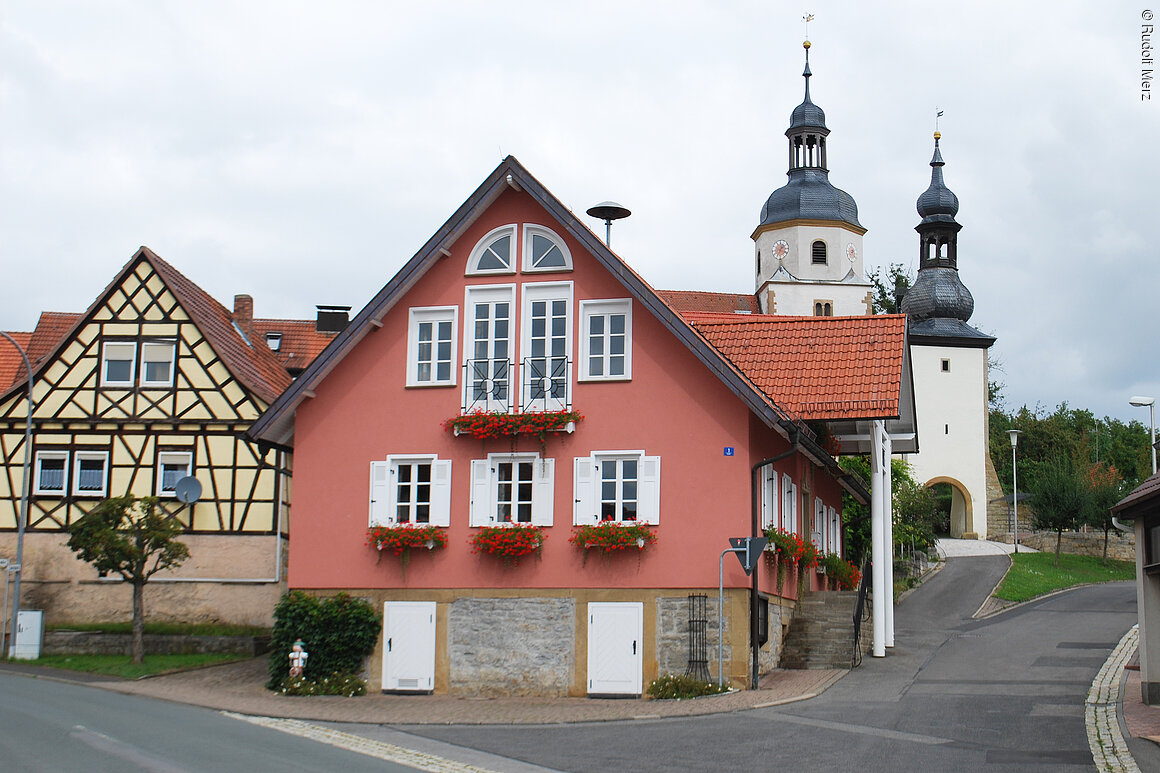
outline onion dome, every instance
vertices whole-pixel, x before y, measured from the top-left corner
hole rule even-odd
[[[828,176],[826,144],[829,130],[825,125],[825,112],[811,101],[808,79],[812,77],[808,59],[810,43],[805,41],[806,60],[803,75],[805,82],[805,99],[791,114],[790,125],[785,134],[789,142],[789,164],[787,184],[771,193],[761,211],[760,225],[769,225],[799,219],[806,219],[844,222],[862,230],[858,218],[857,205],[851,196],[830,183]]]
[[[928,189],[921,194],[917,201],[917,211],[924,222],[941,221],[953,221],[959,207],[958,197],[944,184],[942,167],[945,165],[939,147],[940,133],[936,132],[934,153],[930,165],[932,169],[931,181]]]
[[[973,296],[961,281],[957,269],[934,267],[920,270],[914,284],[907,292],[903,299],[902,310],[914,323],[929,319],[952,319],[966,322],[973,315],[974,303]]]

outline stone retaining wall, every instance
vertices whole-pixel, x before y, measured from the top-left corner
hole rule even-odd
[[[1104,537],[1102,532],[1063,532],[1060,550],[1065,553],[1099,557],[1103,557]],[[1135,561],[1135,541],[1134,534],[1113,530],[1109,533],[1108,544],[1108,557],[1117,560]],[[1020,533],[1020,544],[1047,552],[1054,552],[1056,544],[1056,534],[1052,532],[1040,532]],[[994,534],[990,539],[1008,544],[1012,543],[1012,534]]]
[[[144,638],[145,655],[172,654],[239,654],[255,656],[268,652],[270,636],[207,636],[146,634]],[[110,655],[130,654],[132,634],[79,631],[55,630],[45,632],[42,650],[43,655],[105,654]]]

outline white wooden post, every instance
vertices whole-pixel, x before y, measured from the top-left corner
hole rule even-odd
[[[873,593],[872,618],[873,627],[872,656],[877,657],[885,657],[885,640],[886,620],[885,615],[887,594],[892,594],[892,589],[887,586],[887,573],[886,568],[890,553],[884,549],[885,535],[882,489],[884,483],[883,466],[883,442],[884,426],[882,421],[872,421],[871,426],[871,511],[872,541],[872,589]]]
[[[884,596],[885,606],[885,647],[893,648],[895,641],[893,587],[893,518],[892,495],[892,471],[891,464],[892,442],[888,432],[882,431],[883,483],[882,490],[883,512],[883,520],[885,532],[884,543],[887,559],[885,567],[887,591]]]

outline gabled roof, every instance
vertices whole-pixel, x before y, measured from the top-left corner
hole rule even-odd
[[[0,390],[4,390],[19,378],[24,377],[23,357],[7,338],[0,336]],[[26,332],[6,331],[27,354],[33,333]]]
[[[407,292],[505,190],[512,188],[526,193],[625,287],[635,300],[665,326],[761,420],[787,438],[798,439],[802,452],[816,463],[830,468],[835,476],[843,475],[836,462],[804,427],[794,421],[701,336],[666,301],[537,180],[513,156],[508,156],[427,242],[374,297],[281,396],[247,431],[251,437],[271,444],[291,445],[295,410],[366,335],[381,325],[381,319],[405,296]],[[864,486],[842,477],[842,484],[862,499],[867,496]]]
[[[696,311],[743,314],[760,314],[760,309],[756,296],[748,294],[740,294],[677,290],[658,290],[657,294],[675,310],[680,313]]]
[[[316,320],[276,319],[266,319],[254,318],[251,323],[255,336],[264,342],[268,333],[280,333],[282,337],[279,348],[273,352],[277,360],[289,371],[301,372],[320,354],[335,336],[335,332],[318,331]]]
[[[906,319],[904,315],[829,317],[746,316],[692,312],[684,316],[719,351],[738,366],[748,379],[785,409],[806,420],[888,419],[903,415],[902,384],[906,351]]]
[[[1122,518],[1132,520],[1160,512],[1160,473],[1148,478],[1119,502],[1112,507],[1112,512]]]
[[[257,346],[250,346],[233,323],[229,311],[202,289],[146,247],[141,247],[83,314],[48,312],[42,315],[30,340],[30,358],[37,376],[62,351],[76,328],[91,318],[109,296],[139,263],[146,262],[155,270],[231,373],[249,390],[269,405],[291,382],[289,375],[261,340]],[[5,385],[3,397],[21,387],[21,382]]]

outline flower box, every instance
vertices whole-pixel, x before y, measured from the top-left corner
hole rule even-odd
[[[576,423],[582,420],[583,416],[578,412],[569,410],[516,413],[488,412],[478,411],[457,416],[443,422],[444,429],[451,432],[456,436],[466,435],[481,439],[488,439],[504,437],[516,437],[520,435],[534,435],[544,442],[548,432],[574,432]]]
[[[587,557],[587,551],[595,549],[600,550],[606,555],[616,551],[630,551],[639,552],[656,542],[656,534],[648,525],[632,522],[605,521],[598,524],[575,527],[569,539],[570,543],[584,550]]]
[[[367,544],[377,549],[380,561],[384,551],[399,556],[404,578],[412,549],[424,548],[431,551],[437,548],[445,547],[447,543],[446,527],[423,524],[408,523],[389,526],[374,526],[369,528],[367,534]]]
[[[508,565],[518,565],[520,560],[527,555],[540,552],[546,536],[542,527],[516,523],[508,525],[481,527],[472,537],[470,541],[475,553],[486,553],[502,559]]]

